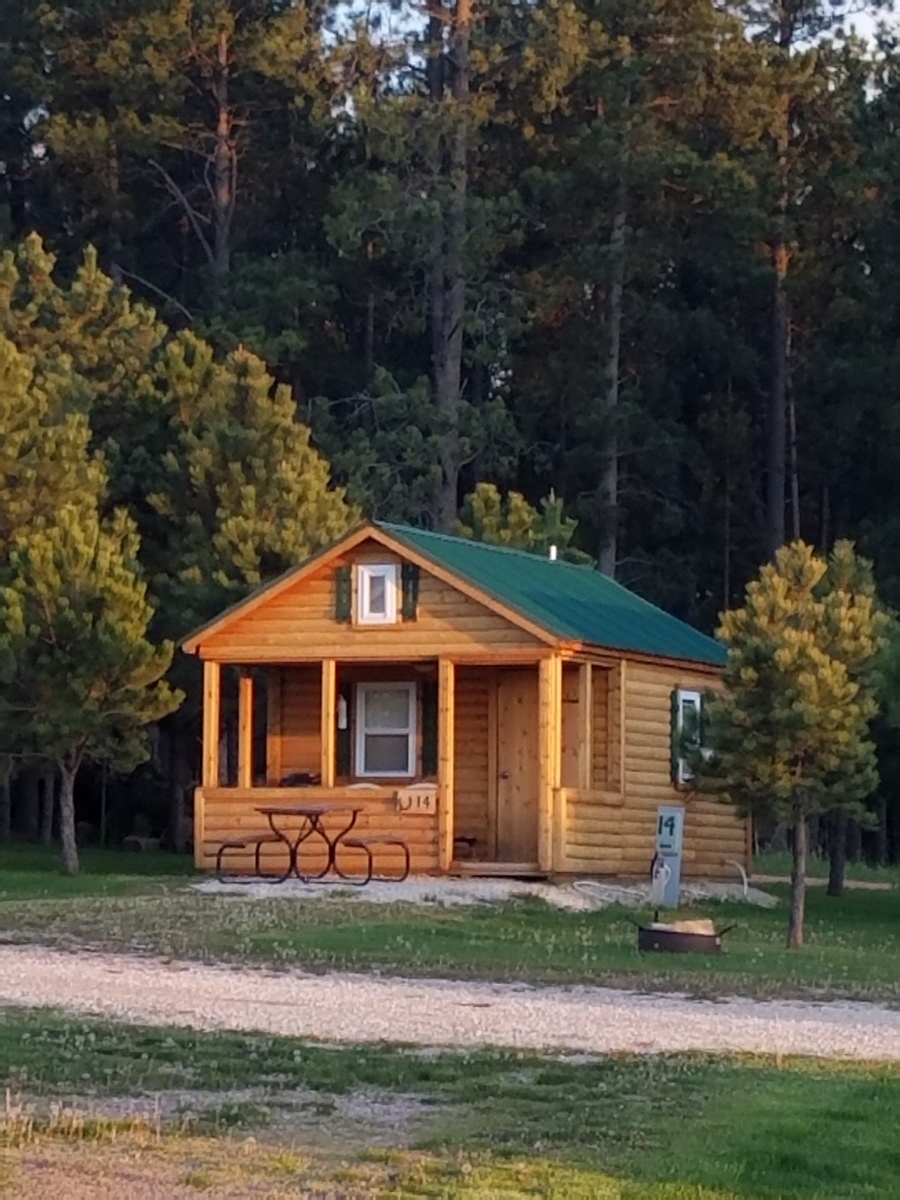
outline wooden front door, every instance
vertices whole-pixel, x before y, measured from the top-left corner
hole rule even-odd
[[[533,864],[537,862],[539,765],[538,760],[538,673],[536,668],[502,671],[499,676],[497,710],[497,861],[502,862]]]

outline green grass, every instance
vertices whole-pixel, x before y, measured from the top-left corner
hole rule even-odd
[[[858,863],[848,862],[846,866],[845,878],[849,881],[881,883],[900,888],[900,866],[872,866],[863,862]],[[792,869],[792,855],[788,852],[765,851],[755,856],[753,866],[754,874],[789,877]],[[828,878],[829,863],[826,858],[810,857],[806,874],[810,878]]]
[[[0,902],[0,936],[69,947],[77,942],[112,951],[143,951],[178,958],[409,975],[557,983],[592,983],[661,990],[684,990],[699,995],[834,996],[900,1001],[900,892],[851,891],[838,901],[815,889],[808,897],[807,946],[801,951],[785,950],[786,906],[769,911],[737,904],[706,904],[702,911],[722,925],[737,924],[725,937],[725,952],[716,956],[638,954],[633,911],[614,907],[597,913],[565,913],[533,900],[467,908],[369,904],[358,900],[247,899],[169,890],[155,894]]]
[[[201,894],[184,886],[192,864],[174,855],[85,850],[83,874],[69,880],[46,851],[18,847],[0,851],[0,938],[70,946],[80,943],[115,951],[142,951],[180,958],[411,975],[556,983],[593,983],[711,995],[728,994],[868,998],[900,1003],[900,891],[849,891],[838,900],[813,887],[808,894],[807,946],[800,952],[784,949],[787,888],[772,887],[783,903],[772,911],[741,904],[706,903],[701,910],[723,926],[734,924],[720,956],[638,955],[633,920],[650,915],[614,907],[597,913],[566,913],[534,900],[468,907],[446,907],[403,904],[382,905],[333,897],[310,901],[281,898],[276,887],[266,899]]]
[[[188,857],[162,852],[140,852],[86,847],[79,849],[80,873],[72,878],[63,872],[58,851],[25,844],[0,845],[0,901],[127,895],[156,890],[173,878],[182,883],[184,877],[196,873],[192,862]]]
[[[391,1196],[511,1196],[657,1198],[796,1197],[800,1200],[892,1196],[900,1176],[900,1068],[805,1061],[737,1060],[706,1056],[614,1057],[583,1063],[502,1052],[448,1053],[425,1057],[394,1046],[337,1048],[260,1035],[211,1034],[126,1027],[9,1010],[0,1014],[0,1087],[47,1096],[127,1095],[176,1088],[217,1090],[253,1086],[279,1093],[302,1088],[327,1097],[350,1093],[420,1097],[432,1104],[437,1115],[414,1140],[415,1153],[382,1152],[357,1165],[364,1175],[374,1164],[378,1186],[364,1194]],[[323,1101],[321,1118],[325,1127],[335,1119]]]

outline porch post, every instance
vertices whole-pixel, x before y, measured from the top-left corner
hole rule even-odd
[[[609,677],[610,684],[608,702],[608,774],[610,790],[623,795],[625,788],[625,764],[626,746],[625,742],[626,662],[624,658],[619,660]]]
[[[238,702],[238,787],[250,789],[253,785],[253,719],[254,697],[254,680],[249,668],[243,667],[240,672]]]
[[[336,738],[336,660],[323,658],[321,670],[321,711],[320,718],[321,726],[320,737],[321,759],[320,768],[321,786],[333,789],[335,780]]]
[[[541,871],[548,871],[558,867],[558,855],[553,852],[559,839],[557,803],[560,780],[562,665],[560,657],[555,656],[539,662],[539,739],[538,864]]]
[[[438,832],[439,868],[444,871],[448,871],[453,858],[454,838],[454,824],[455,712],[455,667],[453,662],[442,658],[439,662],[438,701]]]
[[[220,699],[221,668],[219,662],[205,661],[203,667],[204,679],[202,787],[207,788],[219,787]]]
[[[593,723],[593,668],[591,663],[581,663],[579,669],[578,710],[578,788],[585,791],[592,789],[592,781],[593,740],[594,736]]]

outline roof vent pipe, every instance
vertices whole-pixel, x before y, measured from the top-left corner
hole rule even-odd
[[[551,544],[549,548],[549,557],[550,561],[557,561],[557,547],[555,544]]]

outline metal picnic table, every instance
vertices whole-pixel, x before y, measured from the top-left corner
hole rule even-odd
[[[343,802],[321,802],[308,804],[263,805],[255,810],[266,817],[275,839],[282,841],[288,847],[289,861],[287,872],[276,881],[282,882],[293,874],[304,883],[321,880],[332,872],[343,879],[349,879],[337,865],[336,856],[337,847],[355,826],[359,814],[365,806],[348,804]],[[324,867],[321,871],[311,875],[303,875],[300,870],[299,857],[300,846],[315,834],[322,838],[327,848],[327,859]],[[334,837],[330,836],[323,824],[323,818],[333,814],[349,815],[349,821]],[[277,824],[278,819],[301,818],[300,828],[293,835]]]
[[[393,845],[401,848],[405,859],[404,870],[395,879],[400,882],[408,876],[410,868],[409,848],[401,837],[348,838],[364,805],[341,802],[319,802],[315,803],[270,804],[256,807],[256,811],[266,817],[271,833],[251,836],[244,839],[225,842],[219,847],[216,857],[216,876],[222,881],[222,859],[225,852],[254,846],[256,877],[274,883],[283,883],[293,876],[303,883],[325,882],[332,875],[357,886],[363,886],[373,879],[389,878],[375,875],[372,845]],[[312,837],[318,835],[328,849],[324,868],[307,876],[300,871],[299,848]],[[261,869],[261,847],[279,842],[288,848],[288,868],[279,876],[264,876]],[[362,851],[367,856],[367,869],[364,876],[351,875],[342,870],[337,862],[337,851],[340,846]],[[323,825],[325,816],[343,814],[350,819],[332,836]],[[296,831],[286,830],[282,822],[298,818],[301,823]]]

